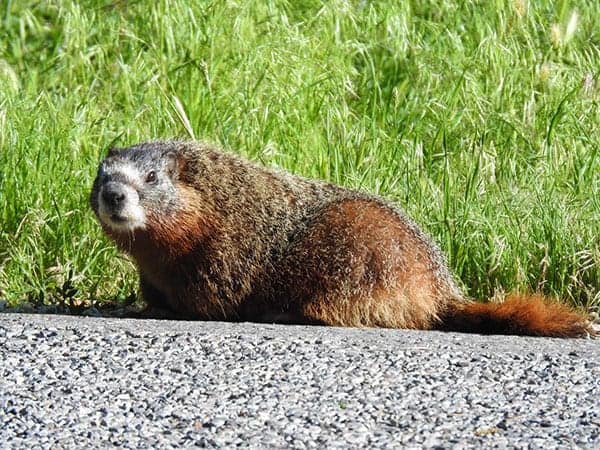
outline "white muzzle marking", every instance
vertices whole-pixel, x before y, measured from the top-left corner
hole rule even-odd
[[[99,190],[98,197],[98,212],[100,220],[106,225],[117,231],[132,231],[136,229],[141,229],[145,228],[146,218],[145,212],[139,203],[139,196],[136,190],[130,186],[122,183],[122,191],[125,196],[122,206],[117,212],[107,204],[103,198],[103,194],[104,186]]]

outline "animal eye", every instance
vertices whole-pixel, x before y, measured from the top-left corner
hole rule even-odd
[[[155,171],[151,171],[147,174],[146,178],[146,182],[148,183],[152,183],[156,182],[157,178],[156,173]]]

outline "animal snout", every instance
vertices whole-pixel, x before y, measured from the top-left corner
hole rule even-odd
[[[126,195],[123,189],[118,185],[114,183],[109,183],[103,188],[102,193],[102,198],[105,203],[112,208],[118,208],[122,206],[126,198]]]

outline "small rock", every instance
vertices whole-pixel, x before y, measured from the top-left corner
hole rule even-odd
[[[34,313],[36,309],[34,304],[29,302],[24,302],[20,304],[14,309],[15,312],[22,313]]]
[[[82,315],[90,317],[102,317],[102,313],[95,307],[90,307],[82,312]]]

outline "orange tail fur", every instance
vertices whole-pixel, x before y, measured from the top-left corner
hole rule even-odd
[[[486,334],[506,334],[557,337],[583,337],[596,334],[586,316],[568,306],[537,295],[511,295],[502,303],[453,303],[442,317],[437,329],[449,331],[457,331]]]

